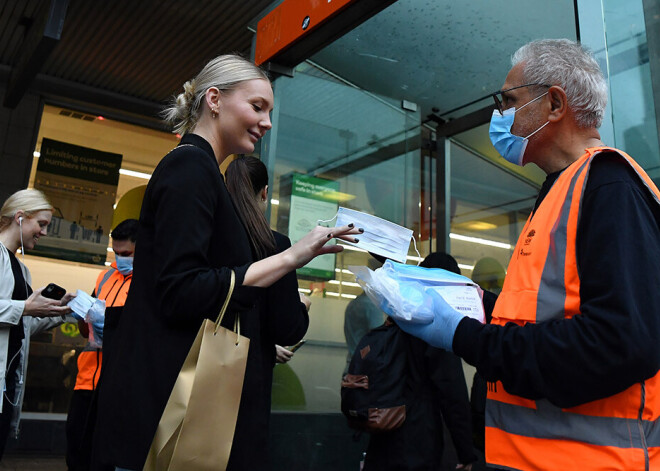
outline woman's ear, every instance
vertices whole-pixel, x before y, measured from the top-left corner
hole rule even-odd
[[[205,94],[205,100],[208,107],[212,114],[213,115],[219,113],[220,101],[220,90],[216,87],[210,87]]]
[[[557,122],[564,118],[568,110],[568,102],[566,93],[560,86],[551,86],[548,91],[548,95],[550,104],[550,108],[548,117],[548,121],[553,122]]]
[[[17,224],[21,225],[23,221],[25,218],[25,212],[22,210],[18,210],[14,215],[14,219]]]
[[[262,202],[266,202],[267,201],[268,191],[268,185],[267,185],[261,190],[260,195],[260,197]]]

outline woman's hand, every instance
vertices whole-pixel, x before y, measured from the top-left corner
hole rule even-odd
[[[72,311],[68,306],[62,304],[62,300],[56,300],[44,297],[41,294],[44,288],[41,288],[32,293],[25,302],[23,316],[46,317],[64,316]]]
[[[287,251],[295,268],[299,268],[305,265],[317,256],[329,253],[336,253],[343,250],[343,246],[339,245],[325,245],[334,238],[354,242],[359,242],[359,239],[354,236],[364,232],[363,228],[355,228],[352,224],[345,226],[329,228],[320,226],[317,226],[301,239],[290,247]]]
[[[308,313],[311,306],[311,301],[309,297],[302,293],[299,293],[301,304],[302,302],[305,306],[307,312],[308,310]]]
[[[72,293],[66,293],[62,298],[60,301],[60,305],[63,306],[67,306],[70,301],[76,297],[76,294]]]
[[[339,252],[343,250],[343,245],[325,245],[333,238],[354,242],[359,242],[355,236],[364,232],[362,228],[356,228],[351,224],[347,226],[329,228],[317,226],[300,240],[286,250],[280,253],[255,262],[248,267],[243,280],[243,286],[268,287],[288,273],[305,265],[315,257],[322,254]]]
[[[276,350],[276,354],[275,361],[280,364],[286,363],[293,357],[294,353],[283,347],[279,345],[275,345]]]

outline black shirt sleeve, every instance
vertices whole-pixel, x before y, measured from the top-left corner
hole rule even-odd
[[[577,259],[580,278],[581,313],[570,319],[548,321],[521,327],[509,323],[505,326],[483,325],[471,319],[461,320],[454,338],[453,349],[490,381],[500,380],[509,393],[532,399],[544,398],[561,407],[571,407],[615,394],[654,375],[660,367],[660,300],[656,294],[660,281],[660,212],[658,203],[630,167],[614,154],[597,156],[591,167],[583,201],[577,236]]]

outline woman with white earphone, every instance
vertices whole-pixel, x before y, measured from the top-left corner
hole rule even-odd
[[[73,297],[67,294],[62,300],[53,300],[41,296],[42,288],[33,292],[30,286],[31,278],[27,267],[14,256],[20,247],[22,253],[33,248],[41,237],[46,235],[47,227],[51,220],[53,208],[41,192],[33,189],[17,191],[7,199],[0,210],[0,386],[3,392],[0,396],[0,460],[11,428],[18,431],[18,421],[23,399],[23,384],[27,363],[30,335],[63,323],[63,316],[71,311],[65,304]]]

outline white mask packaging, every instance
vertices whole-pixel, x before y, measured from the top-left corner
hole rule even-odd
[[[340,207],[337,214],[336,227],[343,226],[353,223],[355,227],[364,229],[364,233],[357,235],[359,242],[355,243],[344,241],[343,242],[384,257],[398,262],[405,263],[413,231],[404,227],[378,217],[361,212],[342,207]]]
[[[93,297],[81,290],[77,290],[76,297],[69,301],[68,306],[73,310],[73,316],[77,319],[89,322],[103,322],[105,310],[105,301]]]

